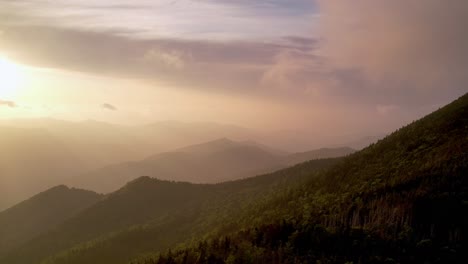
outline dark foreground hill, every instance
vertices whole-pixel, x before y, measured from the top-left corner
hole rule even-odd
[[[90,191],[71,189],[65,186],[57,186],[39,194],[19,204],[0,213],[0,255],[16,246],[21,244],[42,233],[45,233],[64,221],[76,215],[81,211],[99,201],[102,196]]]
[[[339,160],[316,160],[274,173],[249,179],[214,185],[199,185],[167,182],[146,178],[140,178],[46,234],[41,235],[0,257],[0,263],[18,264],[141,263],[380,263],[467,263],[468,209],[468,94],[449,105],[401,129],[366,149]]]
[[[187,239],[191,239],[214,229],[225,220],[221,217],[242,212],[245,207],[268,195],[301,183],[302,179],[308,178],[310,174],[329,167],[337,163],[339,159],[314,160],[300,166],[273,173],[244,180],[212,185],[195,184],[165,181],[143,177],[138,178],[119,190],[106,196],[100,201],[46,233],[40,235],[0,256],[0,263],[46,263],[60,261],[67,263],[124,263],[146,252],[151,252],[155,249],[165,249]],[[74,255],[73,259],[69,254]]]

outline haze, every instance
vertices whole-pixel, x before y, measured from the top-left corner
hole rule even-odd
[[[0,1],[0,45],[2,80],[0,96],[1,102],[1,119],[48,117],[69,120],[96,120],[121,124],[144,124],[162,120],[205,121],[233,124],[263,131],[285,130],[296,135],[314,135],[314,141],[328,143],[330,138],[371,136],[385,134],[445,104],[465,91],[460,85],[466,78],[466,36],[463,29],[465,1],[457,0],[449,5],[433,0],[421,5],[395,1],[390,4],[360,0],[353,4],[306,0],[257,2],[243,1],[126,1],[4,1]],[[389,10],[377,18],[371,14],[380,10]],[[433,17],[433,12],[442,8],[448,10]],[[361,12],[364,6],[370,12]]]
[[[0,0],[0,264],[51,264],[324,263],[468,263],[468,33],[468,1],[462,0],[37,0]]]
[[[455,0],[450,5],[435,0],[425,1],[423,6],[402,1],[382,2],[360,0],[353,3],[305,0],[283,1],[165,1],[63,1],[2,1],[0,5],[0,125],[10,128],[46,129],[47,133],[36,131],[32,134],[61,142],[69,153],[89,165],[83,168],[91,169],[119,162],[141,159],[149,155],[225,137],[235,140],[251,140],[289,152],[300,152],[322,147],[345,147],[361,148],[394,130],[438,108],[466,92],[467,66],[467,37],[464,33],[466,2]],[[26,132],[3,132],[4,147],[3,154],[11,158],[18,147],[11,142],[22,142],[21,136]],[[151,135],[148,129],[153,124],[180,128],[191,137]],[[96,146],[113,146],[113,152]],[[7,134],[17,136],[16,140],[6,138]],[[170,134],[175,132],[167,127],[164,133]]]

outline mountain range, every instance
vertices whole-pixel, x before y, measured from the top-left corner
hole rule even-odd
[[[349,148],[320,149],[302,153],[290,154],[286,152],[270,148],[252,141],[235,141],[225,138],[215,140],[154,155],[142,160],[111,165],[76,177],[70,184],[77,187],[105,193],[116,190],[127,182],[141,176],[151,176],[162,180],[181,181],[196,183],[216,183],[240,179],[271,172],[309,160],[345,156],[355,151]]]
[[[0,145],[2,149],[0,156],[0,211],[5,209],[41,191],[63,183],[74,183],[76,178],[107,166],[138,161],[151,156],[222,137],[226,137],[236,140],[246,140],[252,138],[253,132],[238,126],[210,123],[190,123],[170,121],[158,122],[152,124],[139,126],[124,126],[89,120],[81,122],[74,122],[51,119],[18,119],[0,121]],[[136,174],[136,177],[145,174]],[[120,180],[119,184],[125,183]]]
[[[274,172],[250,178],[214,184],[195,184],[140,177],[114,192],[101,197],[89,191],[90,200],[59,216],[56,222],[37,232],[33,237],[19,241],[10,248],[0,251],[0,263],[18,264],[131,263],[145,264],[156,263],[466,263],[468,259],[468,182],[466,177],[468,170],[468,94],[427,116],[404,127],[362,150],[342,158],[316,159]],[[46,200],[42,202],[39,195],[15,207],[16,214],[9,210],[0,214],[3,226],[11,226],[37,208],[47,208],[51,202]],[[193,146],[185,149],[186,153],[217,153],[218,147],[252,145],[223,139],[210,144]],[[21,229],[9,228],[11,238]],[[152,161],[161,158],[160,154],[146,159]],[[276,151],[255,147],[268,153]],[[63,193],[63,203],[70,199]],[[54,210],[49,213],[47,217],[54,217]]]

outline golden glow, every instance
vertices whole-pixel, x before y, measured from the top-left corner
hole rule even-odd
[[[20,66],[14,63],[5,57],[0,55],[0,98],[5,99],[13,97],[18,91],[20,84],[23,80],[23,76],[22,71]]]

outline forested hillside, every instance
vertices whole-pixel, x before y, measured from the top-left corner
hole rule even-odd
[[[0,255],[42,233],[49,231],[67,219],[74,216],[86,208],[99,201],[103,196],[90,191],[75,189],[70,189],[65,186],[57,186],[39,194],[19,204],[0,213]]]
[[[45,235],[40,236],[0,257],[0,263],[24,264],[136,263],[140,264],[171,263],[466,263],[468,259],[467,251],[468,219],[468,94],[449,105],[401,129],[363,150],[342,159],[315,160],[270,174],[242,180],[213,185],[202,185],[161,181],[145,177],[139,178]]]
[[[274,195],[260,207],[247,211],[236,231],[223,233],[178,249],[176,248],[161,255],[132,262],[137,263],[372,263],[464,263],[468,261],[467,245],[468,225],[468,94],[432,114],[399,130],[375,144],[347,158],[342,162],[300,188]]]
[[[215,229],[233,214],[239,214],[249,205],[274,193],[298,185],[312,174],[337,163],[339,159],[327,159],[311,161],[302,165],[270,174],[242,180],[213,185],[204,185],[163,181],[146,177],[141,177],[131,182],[121,189],[107,196],[101,201],[60,225],[49,233],[41,235],[0,257],[0,262],[15,263],[39,263],[49,257],[57,254],[58,258],[49,258],[50,262],[77,263],[85,263],[99,261],[99,263],[123,263],[145,252],[150,252],[155,249],[165,249],[179,242],[197,237]]]
[[[468,0],[100,0],[0,0],[0,264],[468,264],[468,87]]]

